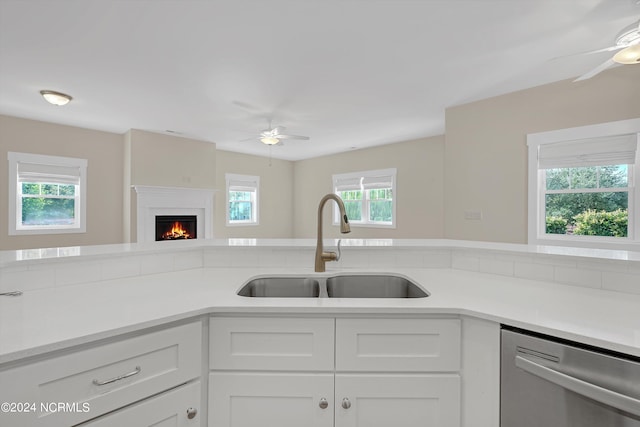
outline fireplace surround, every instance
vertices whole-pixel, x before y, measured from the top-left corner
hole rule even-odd
[[[213,239],[213,226],[214,198],[215,190],[174,187],[163,187],[134,185],[133,188],[135,192],[136,230],[137,242],[152,242],[157,240],[156,231],[156,217],[172,216],[177,217],[194,217],[194,229],[192,233],[199,239]]]

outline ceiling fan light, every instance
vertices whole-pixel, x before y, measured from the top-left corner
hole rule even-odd
[[[46,101],[52,104],[57,106],[61,106],[65,105],[71,101],[72,97],[66,94],[54,91],[45,90],[41,90],[40,93]]]
[[[614,55],[613,60],[618,63],[627,65],[640,63],[640,44],[634,44],[634,45],[624,48]]]
[[[278,138],[272,137],[263,137],[259,140],[262,142],[267,145],[274,145],[279,143],[280,142]]]

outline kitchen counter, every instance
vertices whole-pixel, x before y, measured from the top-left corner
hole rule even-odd
[[[363,271],[397,272],[410,277],[431,293],[428,298],[410,299],[250,298],[237,296],[236,291],[252,276],[266,274],[317,274],[306,268],[259,267],[227,268],[205,267],[32,290],[19,297],[0,297],[0,364],[13,362],[50,352],[205,314],[252,313],[322,315],[350,315],[373,314],[400,315],[465,315],[532,330],[640,357],[640,295],[490,274],[446,268],[396,268],[348,270],[348,272]]]

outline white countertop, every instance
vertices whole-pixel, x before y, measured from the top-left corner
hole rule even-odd
[[[432,294],[428,298],[406,299],[257,298],[238,297],[235,292],[251,276],[266,274],[314,274],[311,269],[255,268],[198,268],[190,270],[142,276],[26,292],[22,297],[0,297],[0,363],[5,363],[162,324],[205,314],[227,313],[312,314],[340,315],[355,314],[440,314],[467,315],[528,329],[633,355],[640,356],[640,295],[534,281],[502,276],[448,269],[385,269],[384,272],[397,272],[412,278]]]
[[[640,262],[640,251],[583,248],[560,246],[547,246],[490,242],[441,239],[341,239],[343,247],[404,249],[411,248],[449,248],[500,251],[524,255],[551,255],[577,257],[587,259],[631,261]],[[24,262],[63,260],[73,258],[108,256],[127,254],[166,252],[168,242],[149,242],[147,243],[134,243],[67,247],[0,251],[0,267],[13,265]],[[316,248],[316,239],[275,239],[233,238],[231,239],[198,239],[172,242],[172,250],[177,251],[197,248],[234,247],[257,248]],[[338,239],[325,239],[325,246],[336,245]]]

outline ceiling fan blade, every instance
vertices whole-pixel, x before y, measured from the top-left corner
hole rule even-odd
[[[616,46],[612,46],[600,49],[589,51],[578,53],[570,56],[584,55],[587,55],[604,52],[608,52],[618,50],[624,48],[628,46],[622,45],[614,45]]]
[[[239,141],[240,142],[245,142],[259,140],[259,138],[253,137],[249,137],[251,138],[246,138]]]
[[[274,136],[277,136],[281,134],[286,128],[282,126],[278,126],[270,130]]]
[[[572,82],[577,82],[589,79],[600,73],[615,64],[615,63],[612,58],[611,58],[606,61],[595,68],[579,77]]]
[[[576,53],[565,55],[558,56],[551,58],[551,61],[582,56],[605,52],[609,52],[622,49],[627,46],[623,46],[615,45],[617,46],[612,46],[605,48],[594,50]]]
[[[310,138],[306,136],[292,135],[288,135],[278,134],[276,137],[279,139],[290,139],[305,140],[309,140]]]

